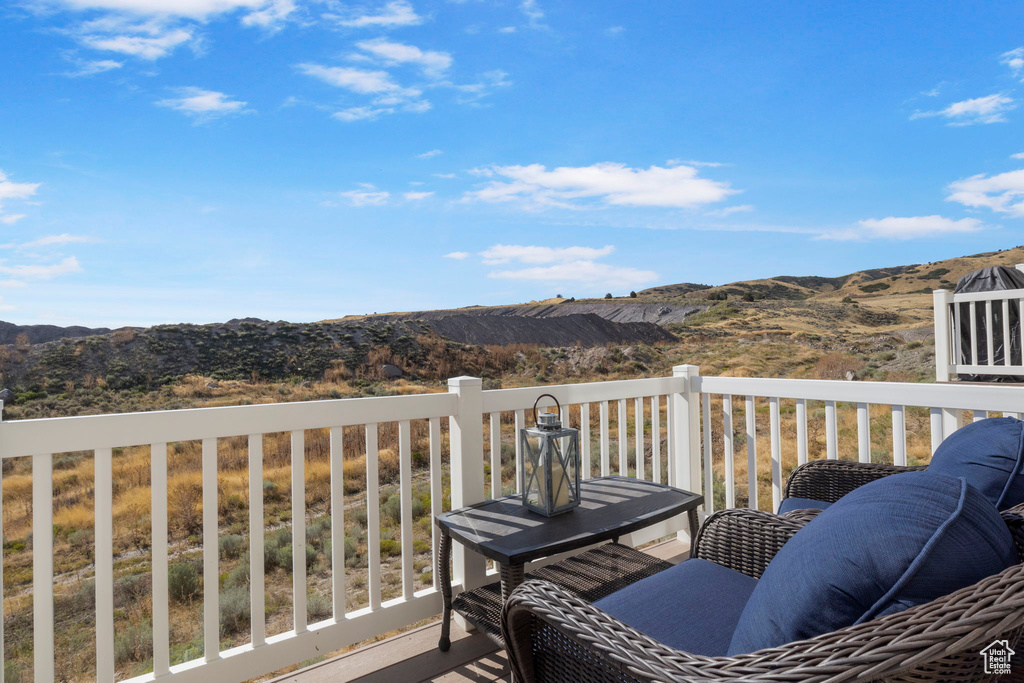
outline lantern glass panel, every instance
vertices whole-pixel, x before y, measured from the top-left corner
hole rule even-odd
[[[521,431],[521,451],[523,458],[521,487],[524,505],[530,509],[549,516],[569,511],[579,503],[579,465],[578,430],[565,428],[556,430],[535,428],[528,428]]]

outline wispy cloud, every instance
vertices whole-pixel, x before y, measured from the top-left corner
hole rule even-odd
[[[545,264],[584,260],[594,260],[612,254],[616,247],[609,245],[599,248],[586,247],[580,246],[560,247],[510,245],[497,244],[481,252],[480,255],[486,264],[492,265],[513,262],[520,262],[526,264]]]
[[[404,199],[408,201],[417,201],[425,199],[431,197],[435,193],[431,191],[411,191],[403,194]]]
[[[33,197],[42,183],[20,183],[12,181],[7,174],[0,170],[0,222],[6,225],[11,225],[25,218],[26,214],[8,214],[4,212],[6,201],[23,201]]]
[[[96,50],[114,52],[131,56],[150,61],[165,57],[177,48],[188,43],[193,40],[193,31],[180,28],[165,31],[155,35],[83,35],[81,41],[84,45]]]
[[[1007,65],[1011,70],[1014,76],[1020,78],[1024,70],[1024,47],[1019,47],[1001,54],[1000,63]]]
[[[457,260],[463,260],[471,256],[470,252],[456,251],[444,255],[444,258],[447,258]]]
[[[903,240],[940,237],[951,234],[977,232],[985,228],[981,221],[973,218],[955,220],[936,215],[929,216],[889,217],[878,219],[867,219],[858,221],[857,227],[820,234],[819,239],[843,241],[878,239]]]
[[[582,246],[557,247],[497,244],[479,253],[484,264],[520,266],[488,272],[488,277],[498,279],[545,282],[555,284],[574,284],[587,288],[593,287],[610,288],[633,287],[656,281],[659,275],[653,271],[602,263],[597,260],[611,255],[616,249],[610,245],[598,248]],[[458,256],[448,256],[462,260],[470,256],[465,252],[453,252]]]
[[[416,46],[380,39],[357,42],[357,47],[387,65],[395,65],[410,64],[421,68],[425,75],[432,78],[439,78],[452,66],[452,58],[449,53],[440,51],[422,50]]]
[[[416,25],[422,23],[423,19],[415,11],[410,3],[402,0],[396,0],[386,3],[381,9],[354,11],[344,17],[333,14],[324,15],[329,19],[333,19],[341,26],[361,28],[366,27],[392,28],[394,27]]]
[[[530,26],[536,28],[548,28],[543,22],[545,17],[545,13],[541,8],[537,0],[522,0],[519,5],[519,9],[526,18]]]
[[[356,207],[375,206],[381,206],[386,205],[390,197],[390,192],[377,190],[371,185],[366,185],[367,189],[347,191],[339,193],[339,196],[346,201],[352,206]]]
[[[605,162],[583,167],[560,167],[550,170],[539,164],[524,166],[494,166],[475,170],[479,176],[501,179],[488,181],[482,188],[465,193],[462,201],[519,202],[527,208],[576,208],[613,206],[688,208],[718,202],[739,191],[731,188],[728,183],[699,177],[697,169],[690,166],[632,168],[620,163]]]
[[[63,74],[71,77],[86,77],[109,71],[121,69],[125,63],[114,60],[90,60],[77,63],[77,69],[73,71]]]
[[[984,174],[980,174],[952,182],[947,188],[947,200],[975,208],[987,208],[995,212],[1018,217],[1024,216],[1024,169],[989,176]]]
[[[439,149],[434,149],[423,153],[416,155],[418,159],[429,159],[443,154],[443,151]]]
[[[996,93],[991,95],[957,102],[950,105],[944,109],[935,111],[917,111],[910,116],[910,120],[933,117],[941,117],[947,119],[950,126],[962,126],[1006,122],[1005,113],[1017,108],[1013,98],[1003,94]]]
[[[37,239],[22,243],[9,245],[19,249],[31,249],[52,246],[61,246],[70,244],[91,243],[96,241],[93,237],[63,233],[62,234],[45,236]]]
[[[229,115],[250,112],[246,108],[247,102],[234,100],[230,96],[220,92],[207,90],[195,87],[184,87],[175,89],[179,97],[156,101],[157,105],[180,111],[200,121],[205,121]]]
[[[30,264],[8,265],[0,262],[0,272],[17,278],[31,280],[49,280],[62,275],[81,272],[82,268],[77,258],[73,256],[69,256],[57,263],[51,264]]]
[[[328,66],[311,63],[297,64],[299,71],[333,86],[342,88],[359,95],[370,96],[370,104],[346,108],[332,114],[336,118],[343,121],[352,121],[372,119],[401,110],[406,112],[421,113],[427,111],[431,108],[430,102],[421,98],[422,90],[418,88],[403,87],[397,83],[388,71],[361,69],[352,67]]]

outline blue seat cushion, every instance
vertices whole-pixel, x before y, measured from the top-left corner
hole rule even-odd
[[[757,583],[756,579],[706,560],[689,559],[673,567],[641,580],[595,602],[596,606],[628,625],[664,644],[690,653],[711,656],[725,656],[737,622],[749,596]]]
[[[952,477],[963,477],[990,500],[1001,511],[1024,502],[1024,422],[1013,418],[1004,417],[985,419],[968,425],[951,434],[934,452],[928,471]]]
[[[813,509],[824,510],[831,506],[831,503],[811,499],[795,497],[791,497],[783,500],[779,505],[778,514],[782,514],[796,510],[803,509]]]
[[[1019,561],[1012,536],[992,503],[965,481],[922,471],[894,475],[866,484],[845,495],[794,535],[770,562],[745,607],[729,647],[729,655],[746,653],[820,635],[922,604],[972,584]]]

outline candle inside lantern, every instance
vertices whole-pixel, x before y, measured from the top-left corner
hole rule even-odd
[[[558,508],[566,505],[569,501],[569,486],[564,467],[557,454],[544,454],[540,461],[541,474],[538,478],[539,497],[543,502],[547,497],[547,479],[545,475],[545,458],[549,457],[551,461],[551,478],[553,489],[553,507]]]

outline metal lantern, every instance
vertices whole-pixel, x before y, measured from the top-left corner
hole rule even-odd
[[[552,516],[571,511],[580,501],[580,475],[579,430],[563,427],[559,416],[560,406],[556,398],[549,394],[544,394],[537,399],[533,408],[535,427],[520,429],[520,463],[522,500],[525,507],[546,516]],[[537,414],[537,405],[544,396],[553,399],[556,405],[556,413],[542,412]]]

